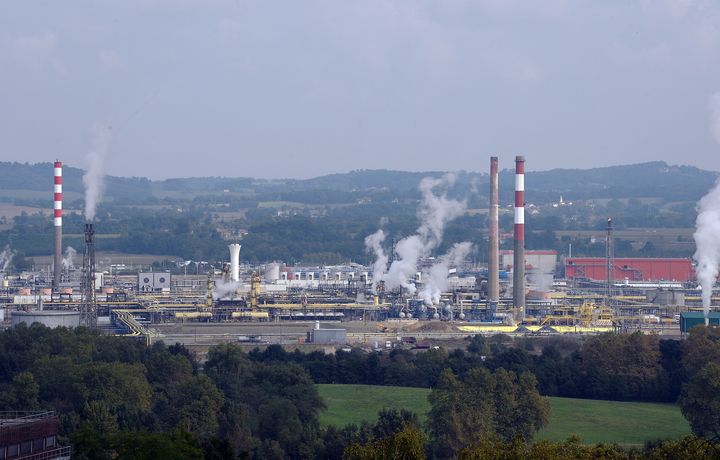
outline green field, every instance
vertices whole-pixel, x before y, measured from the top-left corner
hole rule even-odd
[[[690,434],[689,426],[677,406],[665,404],[585,400],[553,397],[551,401],[552,407],[549,425],[537,434],[537,439],[564,440],[575,433],[586,443],[607,442],[629,445],[638,445],[650,440],[678,438]],[[424,422],[429,405],[427,398],[429,389],[397,387],[354,385],[318,385],[320,394],[329,408],[320,415],[320,424],[341,426],[350,423],[359,423],[365,420],[372,422],[376,419],[378,411],[383,408],[404,408],[416,412]]]
[[[332,425],[341,426],[351,423],[358,424],[364,420],[375,422],[378,412],[383,408],[405,408],[417,413],[424,422],[425,414],[430,408],[427,398],[430,390],[422,388],[416,388],[385,386],[353,385],[345,385],[325,384],[318,386],[319,392],[327,406],[327,410],[320,414],[320,421],[322,425]]]

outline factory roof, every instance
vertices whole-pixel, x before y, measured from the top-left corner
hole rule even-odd
[[[693,311],[689,312],[684,312],[680,314],[684,318],[689,318],[687,319],[694,318],[692,319],[699,318],[704,318],[704,313],[701,311]],[[709,313],[709,318],[718,319],[720,319],[720,312],[714,311],[710,312]]]

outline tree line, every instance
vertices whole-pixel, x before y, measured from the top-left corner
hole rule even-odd
[[[535,376],[540,394],[551,396],[632,401],[675,402],[680,394],[682,384],[688,379],[687,362],[693,354],[692,341],[661,340],[657,335],[637,334],[606,334],[589,337],[582,341],[563,338],[529,338],[513,340],[505,335],[487,337],[477,335],[469,339],[465,349],[431,349],[421,353],[405,349],[394,349],[387,353],[366,353],[358,349],[348,351],[338,350],[335,354],[288,352],[273,344],[264,350],[250,351],[249,358],[261,362],[293,362],[302,365],[317,383],[384,385],[435,388],[443,371],[448,368],[457,376],[463,377],[476,367],[493,371],[504,369],[520,374],[528,372]]]
[[[206,459],[225,458],[286,459],[437,458],[664,458],[674,452],[710,455],[720,439],[720,328],[696,327],[682,343],[640,334],[594,336],[577,345],[559,338],[538,351],[532,341],[509,342],[499,337],[474,336],[463,350],[393,351],[389,353],[366,353],[356,350],[332,354],[287,352],[277,345],[245,353],[234,343],[212,346],[203,365],[183,345],[152,344],[106,335],[85,328],[52,330],[36,323],[0,332],[0,410],[54,409],[59,415],[62,437],[75,445],[75,458],[149,458]],[[670,401],[676,397],[696,436],[630,451],[614,446],[585,446],[572,439],[564,443],[532,442],[534,434],[547,424],[550,410],[546,394],[579,396],[609,399]],[[405,410],[382,410],[376,421],[341,427],[320,427],[318,416],[325,407],[315,383],[357,383],[426,386],[432,388],[426,424],[420,424],[418,414]]]

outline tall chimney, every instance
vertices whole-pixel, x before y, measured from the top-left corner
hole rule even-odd
[[[496,311],[499,298],[499,226],[498,216],[499,204],[498,179],[498,157],[490,157],[490,192],[489,215],[489,233],[488,294],[489,310]]]
[[[239,282],[239,258],[241,246],[240,244],[230,244],[228,247],[230,251],[231,280],[234,282]]]
[[[60,286],[62,271],[62,163],[56,160],[54,164],[54,217],[55,239],[54,268],[53,285],[56,289]]]
[[[513,299],[514,307],[517,312],[517,318],[520,323],[524,320],[525,312],[525,280],[524,213],[525,196],[524,191],[524,177],[525,161],[524,156],[517,155],[515,161],[516,167],[515,186],[514,238],[513,286]]]

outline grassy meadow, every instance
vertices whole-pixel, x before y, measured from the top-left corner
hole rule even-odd
[[[690,434],[690,428],[677,406],[668,404],[604,401],[551,397],[551,413],[549,425],[537,434],[537,439],[563,440],[574,434],[579,436],[586,443],[606,442],[627,445],[640,445],[649,440],[678,438]],[[320,414],[320,424],[341,426],[351,423],[358,424],[365,420],[372,422],[376,420],[378,411],[383,408],[404,408],[416,412],[424,423],[429,406],[427,399],[430,390],[422,388],[356,385],[330,385],[318,385],[319,392],[328,408]]]

